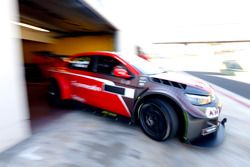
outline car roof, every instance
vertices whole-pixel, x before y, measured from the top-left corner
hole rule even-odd
[[[92,56],[101,55],[106,56],[104,55],[111,56],[115,56],[113,55],[119,56],[118,52],[104,51],[93,51],[89,52],[84,52],[71,55],[71,57],[75,57],[86,56]]]
[[[69,56],[71,57],[70,60],[71,60],[78,57],[85,56],[109,56],[117,59],[121,62],[128,67],[133,70],[134,74],[139,74],[141,73],[137,70],[125,60],[123,56],[120,55],[123,55],[119,52],[103,51],[94,51],[90,52],[84,52],[76,54]]]

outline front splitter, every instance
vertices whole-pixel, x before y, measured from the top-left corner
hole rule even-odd
[[[225,127],[224,123],[220,123],[216,132],[212,134],[208,134],[210,135],[200,137],[190,142],[190,144],[201,147],[215,147],[219,145],[224,141],[225,133]]]

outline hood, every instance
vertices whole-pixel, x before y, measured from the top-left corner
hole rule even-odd
[[[192,76],[183,72],[166,72],[168,73],[164,73],[158,74],[150,75],[150,77],[155,78],[171,81],[176,82],[200,89],[201,89],[208,92],[210,94],[211,92],[212,94],[214,90],[212,88],[209,84],[202,80]]]

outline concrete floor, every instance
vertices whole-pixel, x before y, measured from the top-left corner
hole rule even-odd
[[[0,154],[0,167],[22,167],[26,166],[33,167],[78,167],[82,166],[109,167],[121,167],[125,166],[146,167],[180,166],[191,167],[197,166],[202,167],[208,167],[213,166],[220,167],[233,167],[250,166],[250,134],[248,130],[250,129],[250,114],[249,109],[226,97],[219,95],[224,105],[222,117],[228,117],[228,122],[226,125],[226,137],[224,142],[219,147],[207,149],[184,144],[176,139],[164,142],[157,142],[152,140],[143,134],[139,127],[131,126],[127,122],[108,117],[104,117],[98,114],[94,114],[92,108],[86,107],[79,109],[63,110],[59,117],[54,116],[53,121],[48,121],[34,131],[31,138]]]

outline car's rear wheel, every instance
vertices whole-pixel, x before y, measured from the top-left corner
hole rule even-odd
[[[50,83],[48,89],[48,98],[49,104],[57,106],[60,106],[61,105],[60,90],[58,83],[54,80],[50,81]]]
[[[178,126],[178,118],[176,113],[171,105],[165,101],[161,99],[149,99],[140,105],[139,110],[139,120],[141,127],[145,134],[149,136],[151,138],[158,141],[163,141],[173,137],[177,134]]]

